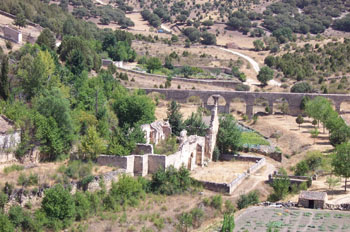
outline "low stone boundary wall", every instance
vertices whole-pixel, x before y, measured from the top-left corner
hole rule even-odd
[[[266,161],[266,159],[262,157],[250,156],[246,156],[229,154],[225,154],[221,156],[225,159],[223,160],[229,161],[233,159],[235,160],[251,162],[256,162],[253,166],[249,167],[249,169],[245,172],[236,177],[232,182],[228,183],[220,183],[205,181],[199,181],[203,186],[205,188],[212,191],[230,194],[232,194],[237,187],[242,183],[244,179],[246,179],[249,175],[254,173],[258,170],[263,166],[265,165]]]
[[[219,80],[197,79],[193,79],[176,77],[172,77],[172,80],[196,84],[202,84],[221,87],[233,88],[237,86],[239,84],[241,84],[241,82],[237,81]],[[147,73],[140,71],[133,70],[119,67],[118,69],[123,70],[123,71],[137,74],[152,77],[156,77],[160,78],[167,79],[167,76],[152,74]]]

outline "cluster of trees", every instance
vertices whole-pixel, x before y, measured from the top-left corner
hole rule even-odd
[[[192,43],[199,42],[206,45],[215,45],[216,43],[216,35],[208,32],[206,31],[202,32],[196,28],[192,27],[188,27],[184,29],[183,32],[188,38]]]
[[[170,195],[179,194],[188,191],[198,185],[191,177],[188,170],[184,167],[177,170],[172,166],[165,170],[159,170],[153,175],[151,181],[141,177],[137,179],[126,175],[121,176],[117,182],[112,184],[111,189],[107,192],[104,182],[100,182],[101,190],[93,193],[88,192],[78,191],[74,194],[70,194],[70,189],[64,187],[60,183],[46,190],[40,208],[36,209],[33,213],[19,206],[13,206],[9,209],[8,213],[4,213],[3,209],[8,200],[8,197],[11,193],[11,188],[5,188],[0,193],[0,231],[6,232],[23,231],[40,231],[48,229],[57,231],[68,227],[75,221],[81,221],[85,220],[90,216],[94,216],[104,211],[116,212],[123,208],[137,206],[147,193]]]
[[[158,28],[161,24],[162,23],[161,19],[158,15],[153,13],[150,11],[146,9],[142,11],[141,14],[144,20],[148,21],[150,25],[156,28]]]
[[[336,146],[345,142],[348,142],[350,138],[350,129],[342,118],[338,114],[333,108],[329,100],[323,97],[315,97],[315,98],[306,102],[305,107],[305,111],[307,115],[317,121],[317,124],[322,123],[324,128],[328,129],[330,134],[329,139],[332,145]]]
[[[346,73],[350,66],[348,66],[350,57],[348,55],[350,40],[346,39],[342,42],[330,42],[323,46],[323,47],[318,44],[314,46],[310,44],[305,44],[304,47],[298,48],[293,52],[289,52],[281,56],[274,57],[272,56],[267,56],[264,61],[266,65],[277,70],[282,72],[285,77],[295,79],[299,81],[310,79],[313,77],[318,77],[322,83],[324,77],[335,73],[342,72]]]
[[[190,117],[184,121],[182,113],[180,111],[181,108],[179,104],[175,101],[171,101],[171,102],[168,106],[167,115],[167,119],[169,122],[171,126],[173,135],[178,136],[179,136],[181,131],[185,129],[186,130],[188,135],[196,135],[203,136],[205,135],[208,128],[205,124],[202,119],[202,114],[200,110],[199,109],[196,113],[192,113]]]
[[[152,100],[138,91],[130,92],[123,87],[115,77],[116,73],[112,69],[100,70],[100,59],[97,51],[103,52],[102,42],[94,40],[85,40],[81,37],[71,36],[64,37],[60,48],[56,51],[53,47],[52,33],[44,29],[38,40],[38,44],[32,45],[28,44],[10,55],[11,59],[16,60],[15,66],[9,66],[7,56],[2,54],[1,73],[1,107],[0,112],[16,122],[22,131],[22,142],[16,152],[18,156],[23,156],[34,146],[38,146],[47,159],[54,160],[61,156],[69,153],[74,142],[80,144],[79,151],[84,159],[95,159],[97,155],[103,152],[116,155],[128,155],[134,148],[137,142],[143,142],[144,136],[140,129],[140,124],[152,122],[155,118],[154,114],[155,106]],[[127,34],[115,32],[109,34],[115,39],[128,44]],[[91,68],[100,73],[94,78],[88,78],[88,72]],[[114,44],[105,42],[108,51]],[[65,66],[60,63],[59,59],[65,62]],[[10,79],[9,74],[15,77]]]

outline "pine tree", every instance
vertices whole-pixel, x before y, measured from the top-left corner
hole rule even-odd
[[[168,120],[170,124],[172,129],[172,133],[177,136],[179,136],[183,128],[183,122],[182,115],[180,112],[180,107],[177,103],[176,101],[172,101],[169,105],[168,107],[167,118],[168,116],[167,120]]]

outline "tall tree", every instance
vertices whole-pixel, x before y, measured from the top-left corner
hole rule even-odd
[[[56,41],[55,37],[51,31],[47,28],[45,28],[40,34],[38,38],[37,39],[36,43],[40,45],[40,46],[44,46],[43,45],[53,50],[55,49],[56,45],[55,41]]]
[[[24,16],[23,12],[21,12],[17,14],[14,22],[14,25],[18,26],[19,28],[24,27],[25,27],[27,23],[26,21],[25,14]]]
[[[344,143],[339,145],[338,145],[336,149],[336,154],[333,159],[332,162],[333,170],[336,175],[341,176],[345,178],[345,192],[347,189],[347,180],[350,176],[350,143]]]
[[[267,82],[272,79],[273,79],[274,73],[274,71],[270,68],[267,66],[263,67],[262,67],[258,74],[257,78],[263,85],[267,85]]]
[[[180,105],[175,101],[171,101],[171,102],[168,106],[167,116],[167,120],[168,120],[170,124],[172,129],[172,133],[177,136],[179,136],[184,127],[183,126],[183,122],[182,115],[180,112]]]
[[[10,93],[9,88],[9,80],[8,75],[9,67],[8,56],[4,55],[2,58],[1,63],[0,84],[0,96],[5,100],[7,100],[9,96]]]
[[[227,115],[224,117],[220,118],[220,125],[217,137],[217,145],[219,149],[221,154],[224,154],[228,152],[237,152],[241,145],[241,132],[237,126],[236,123],[235,119],[231,115]]]

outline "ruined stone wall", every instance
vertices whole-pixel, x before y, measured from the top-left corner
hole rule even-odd
[[[97,162],[99,165],[108,166],[112,166],[117,167],[123,169],[125,169],[127,173],[134,173],[134,157],[133,155],[127,156],[123,156],[105,155],[101,155],[97,158]]]
[[[0,163],[15,161],[16,161],[15,152],[16,149],[21,140],[20,131],[14,131],[16,132],[12,132],[0,133]]]
[[[142,130],[145,134],[146,144],[150,144],[151,143],[156,145],[161,141],[167,139],[171,134],[171,128],[169,123],[168,122],[160,121],[155,121],[154,123],[141,125],[141,128]]]
[[[22,43],[22,34],[21,32],[7,26],[5,26],[4,28],[3,26],[3,30],[4,36],[5,38],[12,41],[16,43]]]
[[[203,185],[204,188],[214,191],[223,193],[232,194],[235,189],[251,174],[255,173],[257,171],[266,164],[266,159],[261,157],[250,156],[230,155],[225,155],[223,156],[227,159],[225,160],[231,160],[233,159],[242,161],[246,161],[257,162],[253,165],[243,173],[237,176],[232,182],[228,183],[218,183],[206,181],[200,181]]]

